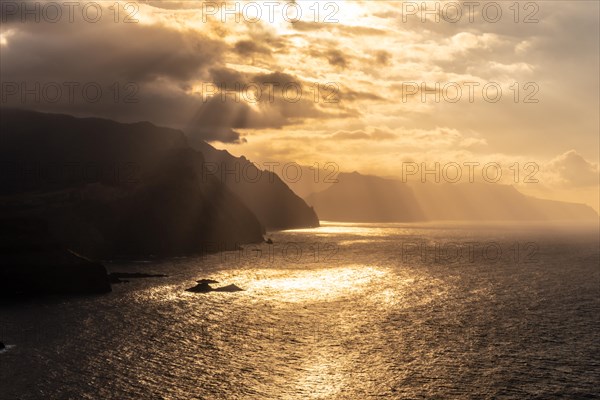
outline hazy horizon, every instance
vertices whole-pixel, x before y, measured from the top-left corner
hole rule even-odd
[[[121,4],[116,9],[106,2],[89,8],[32,2],[28,12],[21,2],[3,2],[1,30],[3,105],[85,116],[99,116],[126,122],[143,121],[184,130],[188,136],[208,140],[238,156],[243,155],[260,165],[271,163],[295,163],[308,166],[335,164],[339,171],[398,177],[407,163],[415,163],[431,170],[438,165],[476,163],[502,169],[500,182],[514,184],[521,192],[539,197],[587,204],[599,211],[599,59],[598,2],[570,1],[472,4],[452,2],[400,2],[332,1],[315,6],[311,3],[207,2],[170,1]]]

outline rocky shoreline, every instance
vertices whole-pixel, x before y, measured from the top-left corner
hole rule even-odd
[[[91,260],[76,253],[62,245],[50,232],[47,222],[39,218],[14,217],[16,218],[0,218],[0,298],[10,299],[49,295],[87,295],[111,293],[113,284],[127,283],[131,279],[168,277],[168,275],[142,272],[109,272],[101,262]],[[199,284],[186,290],[194,293],[221,292],[234,292],[244,290],[234,285],[213,288],[209,284],[219,283],[216,281],[203,279],[196,282]]]
[[[59,294],[98,294],[111,292],[110,280],[105,267],[100,263],[88,259],[75,253],[61,245],[49,232],[47,224],[42,219],[28,218],[5,218],[0,220],[0,297],[14,297],[36,295]]]

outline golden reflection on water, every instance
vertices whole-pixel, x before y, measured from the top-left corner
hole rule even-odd
[[[381,337],[377,327],[386,317],[388,311],[427,302],[441,295],[446,290],[441,282],[429,276],[425,279],[411,271],[399,271],[384,264],[366,264],[349,262],[338,266],[329,266],[298,268],[270,268],[263,264],[249,267],[198,272],[193,279],[205,277],[220,281],[212,287],[235,284],[245,291],[232,293],[217,292],[204,294],[184,292],[185,287],[193,286],[193,280],[153,287],[142,292],[154,301],[175,303],[188,318],[180,323],[177,331],[183,330],[191,347],[196,343],[203,343],[198,350],[203,359],[215,357],[212,365],[219,366],[219,353],[232,357],[240,351],[239,343],[261,350],[253,360],[256,366],[277,365],[284,375],[281,379],[282,398],[307,400],[312,399],[342,399],[347,388],[357,385],[355,372],[363,369],[361,362],[364,350],[381,351]],[[205,344],[218,348],[220,352],[203,353]],[[370,335],[374,344],[364,339],[364,335]],[[379,362],[376,356],[370,362]],[[430,287],[423,292],[423,285]],[[415,297],[415,290],[420,294]]]
[[[372,240],[368,239],[358,239],[356,240],[343,240],[339,242],[339,245],[342,246],[348,246],[356,244],[367,244],[372,242]]]
[[[294,382],[296,386],[294,392],[302,394],[304,399],[328,399],[338,394],[343,390],[344,386],[349,384],[348,378],[343,371],[344,361],[339,352],[332,351],[328,354],[324,354],[311,358],[310,362],[303,366],[303,372]]]
[[[332,300],[366,290],[373,281],[382,278],[387,272],[377,267],[361,265],[351,265],[345,267],[303,270],[257,270],[253,279],[260,277],[260,279],[247,282],[247,290],[272,299],[276,297],[278,301],[290,302],[321,301]]]
[[[300,229],[289,230],[285,232],[309,233],[321,236],[349,235],[355,235],[369,237],[380,237],[389,235],[391,229],[392,230],[398,233],[399,226],[396,224],[384,224],[374,225],[366,223],[346,223],[322,221],[320,227],[316,228]]]
[[[254,301],[274,301],[287,303],[335,301],[346,296],[361,294],[381,282],[390,273],[386,269],[367,265],[357,264],[337,267],[314,269],[247,269],[222,271],[216,274],[211,274],[210,278],[219,281],[219,284],[213,284],[213,289],[233,283],[244,290],[234,294],[236,298],[243,297],[250,297]],[[141,301],[146,300],[165,302],[177,301],[183,298],[196,298],[198,294],[184,291],[184,287],[195,286],[191,281],[182,285],[166,285],[154,286],[133,296]],[[373,294],[379,301],[390,302],[394,299],[395,291],[384,289]],[[209,296],[232,296],[231,293],[212,292]]]

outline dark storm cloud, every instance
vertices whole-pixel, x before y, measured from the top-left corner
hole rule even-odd
[[[252,56],[258,54],[270,55],[271,51],[268,47],[253,41],[247,40],[243,40],[237,42],[234,46],[234,51],[238,54],[246,56]]]
[[[229,141],[238,141],[237,129],[252,129],[281,128],[290,124],[313,118],[335,118],[341,115],[323,110],[315,100],[314,93],[310,88],[310,83],[303,82],[296,76],[281,72],[258,74],[244,73],[227,68],[211,69],[214,82],[221,87],[215,88],[218,92],[204,101],[197,111],[186,129],[191,134],[212,140]],[[253,91],[259,87],[258,93]]]
[[[262,100],[253,107],[244,102],[237,100],[235,96],[230,95],[223,97],[217,95],[207,100],[198,110],[185,130],[191,135],[198,136],[207,140],[214,140],[235,142],[240,139],[236,129],[253,129],[280,128],[295,121],[299,121],[309,118],[326,118],[335,117],[317,109],[311,101],[304,99],[292,102],[277,94],[273,101]]]
[[[210,70],[223,64],[222,57],[227,47],[224,43],[188,30],[173,29],[163,25],[129,24],[115,23],[107,19],[94,23],[82,21],[71,23],[13,23],[7,42],[2,48],[1,66],[3,88],[16,82],[20,86],[17,94],[2,98],[2,105],[36,109],[49,112],[61,112],[78,115],[107,117],[127,122],[145,120],[158,124],[180,128],[183,121],[189,120],[199,106],[198,98],[186,92],[194,79],[210,80]],[[58,86],[63,92],[57,101],[44,95],[44,88]],[[97,89],[92,90],[93,101],[86,98],[82,88],[90,86],[101,89],[101,95],[96,96]],[[71,94],[67,85],[76,85]]]
[[[250,29],[246,32],[235,42],[230,46],[230,50],[228,56],[228,61],[235,64],[247,65],[268,70],[278,69],[277,60],[289,54],[291,46],[289,37],[279,36],[273,30],[267,29],[263,24],[252,24]]]
[[[23,23],[20,18],[6,19],[2,27],[3,32],[10,30],[0,58],[3,90],[10,87],[10,92],[3,93],[2,105],[85,116],[101,116],[126,122],[147,120],[157,124],[187,130],[206,139],[227,142],[239,142],[240,136],[236,129],[249,128],[277,128],[309,118],[326,117],[308,94],[303,94],[300,99],[292,101],[276,89],[273,98],[264,95],[253,108],[238,99],[223,99],[219,96],[209,101],[194,91],[198,82],[213,82],[229,88],[237,86],[242,88],[252,82],[275,84],[280,88],[290,84],[305,87],[300,79],[285,73],[253,74],[243,73],[224,66],[227,54],[267,56],[270,52],[268,45],[279,46],[284,45],[265,30],[255,29],[252,34],[265,39],[264,45],[248,40],[238,40],[233,48],[222,39],[211,38],[204,32],[161,24],[115,23],[108,17],[93,24],[79,19],[72,23],[37,23],[31,17]],[[101,97],[90,101],[82,96],[82,88],[89,83],[101,89]],[[39,94],[46,88],[54,89],[57,85],[63,92],[58,101]],[[65,94],[75,85],[74,96]]]
[[[35,29],[26,33],[19,29],[11,38],[2,61],[3,73],[10,76],[19,76],[53,78],[63,76],[74,78],[108,77],[140,81],[150,81],[165,78],[181,81],[186,81],[206,73],[205,68],[219,62],[223,49],[222,43],[193,34],[166,29],[160,27],[136,25],[125,28],[121,25],[97,26],[86,25],[75,35],[51,28],[47,30]]]
[[[239,71],[229,68],[225,67],[218,67],[210,70],[212,80],[216,85],[231,89],[235,89],[237,83],[238,84],[248,82],[250,78],[249,74],[243,73]]]

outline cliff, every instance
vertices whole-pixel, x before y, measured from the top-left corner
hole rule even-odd
[[[203,155],[190,148],[182,132],[145,123],[125,124],[94,118],[77,118],[61,115],[2,109],[0,123],[2,144],[0,154],[3,164],[0,188],[0,216],[34,217],[47,221],[49,230],[59,242],[79,253],[98,258],[161,256],[175,256],[236,248],[238,244],[263,241],[264,228],[256,217],[241,200],[215,177],[202,178]]]
[[[223,183],[245,203],[254,213],[265,227],[275,230],[314,227],[319,227],[319,220],[314,210],[307,205],[305,201],[293,192],[288,186],[276,173],[261,169],[244,157],[236,157],[224,150],[218,150],[203,141],[196,141],[191,144],[203,153],[206,161],[204,171],[204,177],[214,176]]]

